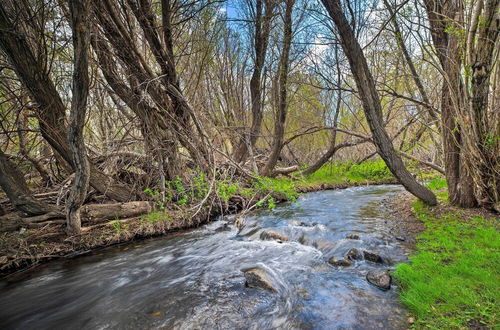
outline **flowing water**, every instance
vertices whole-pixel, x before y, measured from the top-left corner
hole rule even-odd
[[[380,202],[385,198],[401,190],[400,186],[384,185],[308,193],[299,198],[298,203],[282,203],[273,210],[257,211],[242,219],[243,226],[239,228],[229,222],[228,218],[213,222],[202,228],[165,237],[102,250],[91,255],[61,262],[50,263],[18,279],[0,282],[0,329],[7,329],[215,329],[405,329],[406,314],[399,303],[395,285],[388,291],[382,291],[365,280],[366,272],[373,269],[390,269],[392,264],[405,260],[405,250],[396,238],[390,234],[386,224],[386,212]],[[327,261],[330,256],[341,258],[352,247],[377,253],[393,261],[388,264],[379,264],[358,260],[352,267],[333,267]],[[241,270],[246,267],[259,267],[267,273],[276,287],[276,292],[262,289],[245,287],[245,277]],[[289,237],[289,241],[261,240],[261,232],[271,230]],[[357,234],[361,239],[346,239],[347,234]]]

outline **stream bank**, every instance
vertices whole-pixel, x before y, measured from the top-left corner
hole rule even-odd
[[[398,195],[403,189],[399,186],[385,185],[314,192],[300,196],[297,203],[285,202],[272,209],[255,210],[242,217],[229,216],[190,231],[180,232],[160,238],[106,249],[76,259],[52,262],[34,271],[13,276],[1,283],[0,316],[5,329],[70,327],[89,328],[239,328],[342,328],[399,329],[407,327],[407,315],[398,298],[397,283],[392,283],[390,290],[382,290],[370,283],[369,274],[394,269],[394,264],[406,261],[407,249],[388,227],[387,220],[389,215],[383,202]],[[266,275],[273,288],[268,290],[253,286],[243,272],[253,268]],[[331,264],[332,260],[349,259],[349,266]],[[356,250],[363,254],[359,257],[354,254]]]
[[[27,270],[52,260],[72,258],[92,251],[119,244],[155,237],[163,236],[175,232],[194,228],[207,223],[218,216],[236,214],[242,211],[243,207],[250,208],[255,208],[260,198],[264,197],[264,193],[259,198],[237,195],[228,199],[226,203],[212,203],[201,208],[193,210],[176,208],[163,212],[153,212],[151,216],[147,215],[124,219],[109,221],[95,225],[84,227],[80,235],[68,237],[65,232],[65,224],[49,224],[40,228],[27,229],[22,227],[20,231],[6,233],[0,233],[0,277],[4,277],[17,272]],[[397,183],[393,178],[373,181],[336,183],[308,183],[297,185],[295,189],[298,193],[303,193],[327,190],[344,189],[351,187],[373,185],[392,184]],[[271,191],[270,193],[277,202],[285,202],[287,197]]]

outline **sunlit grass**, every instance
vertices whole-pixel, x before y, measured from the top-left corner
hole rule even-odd
[[[381,160],[377,161],[365,162],[360,164],[344,163],[333,163],[327,164],[314,173],[306,177],[305,181],[309,183],[327,183],[331,184],[352,183],[356,183],[370,181],[374,181],[372,182],[389,180],[394,178],[384,162]]]
[[[474,217],[465,219],[454,213],[449,213],[437,216],[432,214],[432,210],[419,201],[413,204],[417,217],[425,223],[426,229],[419,237],[417,245],[417,253],[411,257],[409,264],[399,264],[394,274],[401,286],[401,299],[416,317],[415,328],[428,327],[434,329],[445,329],[477,327],[493,328],[498,327],[498,300],[500,289],[500,241],[497,228],[499,219]]]

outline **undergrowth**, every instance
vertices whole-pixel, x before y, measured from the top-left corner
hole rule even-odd
[[[414,328],[449,329],[462,329],[473,328],[498,329],[498,300],[500,289],[500,277],[499,273],[500,259],[500,239],[498,233],[498,219],[493,218],[471,217],[460,215],[458,211],[438,214],[418,200],[413,206],[417,218],[424,222],[426,229],[418,238],[416,254],[410,257],[410,264],[399,264],[394,274],[401,288],[400,295],[402,300],[416,319]],[[446,182],[437,180],[428,184],[435,189],[442,189],[446,187]]]

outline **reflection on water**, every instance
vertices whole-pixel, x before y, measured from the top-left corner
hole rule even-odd
[[[364,277],[370,269],[392,267],[361,261],[348,268],[332,267],[326,261],[331,257],[341,258],[350,248],[359,248],[377,253],[395,262],[405,260],[405,252],[384,226],[385,213],[379,202],[384,198],[400,190],[399,186],[377,186],[318,192],[304,195],[296,204],[286,203],[279,205],[274,211],[260,210],[244,219],[241,230],[231,225],[224,229],[225,220],[216,221],[202,228],[168,237],[104,250],[96,254],[64,262],[55,262],[26,275],[21,279],[0,283],[0,329],[128,329],[147,328],[210,329],[267,329],[271,328],[332,329],[400,329],[405,327],[406,314],[399,305],[395,289],[385,292],[369,284]],[[268,269],[278,290],[274,292],[246,287],[241,269],[257,265]],[[286,242],[259,239],[263,230],[270,230],[288,237]],[[358,234],[360,239],[345,239],[347,234]]]

